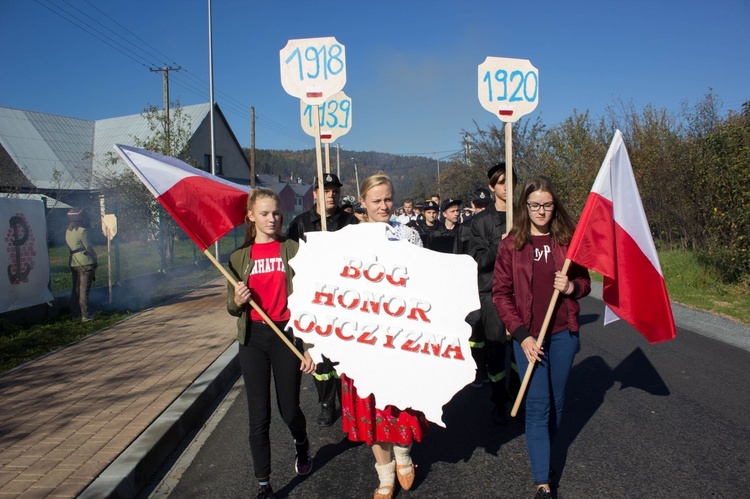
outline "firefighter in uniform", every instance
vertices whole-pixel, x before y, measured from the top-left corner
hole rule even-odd
[[[508,423],[507,404],[514,399],[520,385],[517,368],[514,363],[511,349],[511,367],[507,370],[506,361],[506,344],[508,340],[505,327],[498,315],[492,299],[492,284],[497,248],[507,231],[506,214],[507,193],[505,174],[505,163],[501,162],[488,169],[489,188],[492,192],[493,202],[473,217],[470,229],[469,254],[477,261],[481,319],[478,327],[474,329],[470,343],[472,350],[472,355],[477,363],[477,376],[472,386],[481,387],[483,381],[488,381],[492,389],[491,400],[494,405],[492,412],[492,420],[497,424],[504,425]],[[514,173],[513,182],[518,177]],[[506,381],[506,372],[510,379]]]
[[[341,393],[340,380],[332,362],[324,356],[322,362],[316,366],[316,370],[313,374],[321,408],[321,411],[317,419],[317,424],[321,426],[331,426],[337,418],[336,406],[337,393],[340,404]],[[328,231],[336,231],[348,225],[358,223],[358,219],[354,215],[343,210],[339,206],[340,192],[342,184],[334,173],[326,173],[323,184],[326,216],[326,227]],[[304,240],[306,232],[321,231],[321,218],[317,205],[297,216],[291,223],[288,230],[287,237],[296,241]],[[316,177],[314,185],[314,198],[317,202],[319,184]]]
[[[423,208],[423,214],[418,216],[414,223],[413,228],[415,228],[422,239],[423,247],[429,248],[431,243],[432,235],[437,228],[439,224],[437,220],[438,206],[434,201],[428,201]]]

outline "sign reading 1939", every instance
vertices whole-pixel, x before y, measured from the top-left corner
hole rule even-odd
[[[289,40],[286,45],[280,52],[281,75],[282,85],[286,92],[303,100],[309,105],[320,105],[329,97],[342,89],[346,82],[346,71],[345,48],[343,44],[338,43],[334,37]]]
[[[331,143],[341,136],[347,134],[350,130],[352,123],[352,100],[342,90],[326,100],[320,107],[319,117],[319,127],[316,131],[314,124],[314,113],[311,105],[307,104],[303,101],[300,102],[300,109],[301,125],[306,134],[314,137],[319,132],[322,143]]]
[[[538,70],[527,60],[493,57],[487,57],[483,63],[478,66],[478,97],[483,107],[497,116],[504,122],[515,122],[522,116],[530,113],[537,107],[539,92],[539,77]]]

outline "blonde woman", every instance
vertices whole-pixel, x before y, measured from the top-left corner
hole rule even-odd
[[[380,482],[374,494],[374,499],[390,499],[393,495],[396,479],[404,490],[411,489],[415,476],[415,467],[410,455],[412,443],[421,441],[428,429],[428,423],[423,413],[409,409],[402,410],[392,406],[377,407],[374,395],[364,398],[358,396],[353,380],[342,374],[342,426],[351,441],[363,442],[371,446],[376,462],[375,466]],[[386,175],[378,174],[369,177],[363,181],[360,187],[360,201],[365,210],[363,222],[381,222],[387,224],[388,237],[392,240],[406,240],[421,247],[422,243],[419,234],[413,229],[396,221],[392,221],[394,192],[390,179]]]

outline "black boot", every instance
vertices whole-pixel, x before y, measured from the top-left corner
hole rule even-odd
[[[321,411],[317,419],[317,425],[322,426],[330,426],[336,421],[336,415],[335,398],[334,402],[329,404],[325,403],[320,404],[321,406]]]

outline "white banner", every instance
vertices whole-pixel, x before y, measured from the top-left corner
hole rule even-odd
[[[470,256],[445,254],[421,248],[406,241],[392,241],[388,238],[390,227],[381,223],[350,225],[337,232],[310,232],[290,264],[295,272],[294,291],[289,300],[291,319],[289,324],[298,338],[315,345],[309,352],[317,363],[323,355],[338,363],[337,371],[352,378],[361,397],[374,393],[379,409],[391,404],[401,409],[410,408],[424,412],[427,419],[443,427],[442,408],[460,390],[474,379],[476,366],[468,343],[472,328],[464,321],[468,313],[479,308],[476,262]]]
[[[52,301],[53,297],[48,287],[50,273],[49,258],[46,236],[46,220],[42,201],[8,198],[0,198],[0,232],[3,236],[0,256],[0,313]]]

